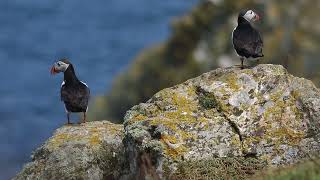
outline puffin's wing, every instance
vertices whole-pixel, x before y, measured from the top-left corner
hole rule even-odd
[[[78,98],[79,96],[79,105],[83,110],[87,111],[88,107],[89,100],[90,96],[90,91],[89,87],[85,84],[84,85],[86,86],[82,86],[81,91],[80,89],[78,96],[79,94]]]
[[[90,97],[90,90],[88,86],[86,86],[83,91],[83,98],[86,103],[87,105]]]
[[[263,56],[262,51],[263,46],[263,42],[261,34],[256,30],[254,28],[254,33],[256,37],[255,39],[254,37],[255,42],[254,40],[255,43],[254,44],[255,54],[258,54],[259,56]]]
[[[77,94],[78,102],[79,107],[80,107],[85,110],[87,109],[90,96],[90,90],[89,88],[85,83],[81,82],[83,84],[79,90]]]
[[[233,40],[234,48],[238,51],[236,52],[241,52],[241,54],[246,54],[251,55],[254,51],[255,53],[254,45],[254,41],[251,40],[253,39],[249,33],[245,33],[236,30],[233,35]]]
[[[66,104],[67,108],[73,109],[73,112],[82,112],[86,111],[88,104],[90,96],[90,91],[88,87],[84,84],[81,83],[81,84],[71,88],[69,87],[67,88],[64,86],[61,87],[61,100]]]
[[[81,94],[82,94],[83,98],[88,99],[89,99],[90,95],[90,90],[87,84],[81,81],[79,81],[83,84],[81,85],[85,85],[81,87],[83,87]]]
[[[61,101],[65,102],[69,102],[73,99],[72,94],[73,93],[71,93],[67,90],[65,84],[64,86],[64,82],[61,87],[61,92],[60,90],[61,97]]]
[[[246,54],[249,56],[257,56],[262,55],[262,51],[263,43],[262,39],[258,31],[252,28],[251,30],[247,30],[241,31],[236,29],[233,35],[233,40],[234,48],[239,52],[243,52],[241,53]]]

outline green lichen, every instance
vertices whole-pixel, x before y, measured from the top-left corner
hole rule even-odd
[[[207,93],[201,96],[199,96],[199,101],[200,105],[206,109],[211,109],[216,107],[218,102],[217,101],[214,95],[210,93]]]

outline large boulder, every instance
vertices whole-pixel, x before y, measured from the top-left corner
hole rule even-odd
[[[254,170],[260,169],[266,165],[272,165],[276,166],[296,163],[313,153],[320,152],[320,92],[311,81],[305,79],[292,76],[281,65],[259,65],[252,68],[241,69],[236,67],[214,70],[176,86],[162,90],[156,94],[148,101],[135,106],[125,114],[125,146],[130,159],[130,170],[132,174],[138,174],[144,178],[150,176],[143,163],[146,155],[149,160],[147,164],[154,169],[159,178],[182,178],[181,174],[193,172],[196,178],[196,164],[200,164],[198,168],[216,168],[223,167],[222,171],[226,171],[226,164],[245,167],[255,166]]]
[[[20,180],[29,179],[27,180],[62,179],[84,179],[88,180],[107,179],[118,179],[123,169],[124,148],[122,143],[123,135],[123,126],[110,123],[107,121],[98,121],[96,122],[90,122],[79,125],[72,125],[64,126],[56,130],[53,136],[46,141],[43,145],[36,150],[32,156],[32,162],[28,163],[18,175],[13,179]]]

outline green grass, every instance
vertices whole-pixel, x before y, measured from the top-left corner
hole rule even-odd
[[[169,174],[165,173],[166,179],[176,180],[180,179],[191,180],[199,180],[197,179],[206,180],[219,180],[232,179],[236,180],[240,179],[263,180],[320,180],[320,159],[306,161],[295,165],[283,167],[275,168],[277,167],[270,168],[266,168],[266,163],[260,160],[254,158],[232,157],[228,157],[224,158],[212,158],[195,161],[184,161],[179,163],[176,170],[174,174]],[[164,172],[170,172],[169,168],[164,168]]]
[[[266,172],[261,172],[256,175],[251,179],[264,180],[320,180],[320,159],[316,160],[311,160],[301,163],[292,166],[275,169],[275,168],[267,170]]]

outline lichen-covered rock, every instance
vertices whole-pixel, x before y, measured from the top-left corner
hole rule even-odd
[[[13,179],[22,180],[29,179],[27,180],[64,179],[84,179],[88,180],[107,179],[116,179],[120,176],[123,169],[123,156],[124,150],[122,142],[123,136],[123,126],[114,124],[107,121],[99,121],[97,122],[90,122],[79,125],[68,125],[56,130],[53,136],[46,141],[41,147],[36,150],[32,156],[32,162],[26,164],[23,170]]]
[[[255,67],[241,70],[237,67],[215,70],[204,74],[179,85],[161,91],[156,94],[148,101],[133,107],[125,116],[125,145],[130,158],[130,169],[133,174],[141,170],[138,162],[141,154],[148,154],[159,177],[174,175],[178,168],[186,162],[208,159],[238,157],[244,158],[253,157],[262,163],[269,165],[282,165],[295,163],[312,153],[319,152],[320,148],[320,91],[308,80],[292,76],[281,65],[259,65]]]

